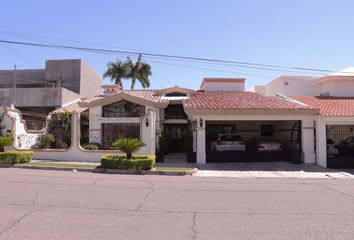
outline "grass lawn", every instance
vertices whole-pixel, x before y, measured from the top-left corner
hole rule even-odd
[[[69,163],[51,162],[28,162],[30,163],[20,164],[21,165],[27,166],[50,167],[55,167],[72,168],[81,168],[90,169],[94,169],[100,165],[98,164],[87,164]]]
[[[187,171],[194,170],[194,168],[180,167],[156,167],[157,168],[154,170],[158,171]]]

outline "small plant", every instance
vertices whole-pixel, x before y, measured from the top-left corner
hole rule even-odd
[[[102,148],[101,144],[97,143],[85,143],[87,144],[83,144],[82,147],[83,149],[88,150],[97,150],[102,149]]]
[[[0,138],[0,152],[4,152],[5,151],[5,147],[8,146],[9,146],[13,143],[13,139],[12,135],[8,134],[4,135],[1,135]]]
[[[35,146],[35,148],[42,149],[47,149],[52,148],[55,142],[55,138],[52,134],[46,133],[41,135],[37,138],[37,140]]]
[[[125,153],[126,153],[126,158],[128,159],[132,159],[132,153],[136,152],[138,149],[146,145],[145,144],[145,143],[136,138],[118,138],[112,145],[113,148],[121,151]]]

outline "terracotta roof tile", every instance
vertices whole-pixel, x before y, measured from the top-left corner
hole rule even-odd
[[[166,102],[166,100],[164,100],[154,92],[157,90],[148,90],[142,89],[144,90],[126,90],[120,91],[127,94],[137,97],[153,102],[157,103]],[[88,98],[81,100],[81,102],[88,103],[105,98],[106,96],[102,95],[98,95],[98,96]],[[119,92],[115,94],[119,94],[121,92]]]
[[[350,117],[354,116],[354,97],[345,97],[317,96],[293,96],[295,97],[290,97],[307,105],[317,109],[319,110],[320,115],[324,116],[341,117]]]
[[[263,96],[259,94],[251,92],[199,92],[193,96],[189,99],[185,101],[185,108],[191,110],[256,110],[308,110],[313,108],[300,104],[275,97]]]

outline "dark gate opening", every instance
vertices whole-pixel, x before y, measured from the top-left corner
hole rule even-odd
[[[301,139],[301,121],[206,121],[206,162],[261,162],[284,161],[293,161],[302,162]]]
[[[326,138],[327,160],[327,167],[332,168],[354,168],[354,125],[326,125]]]

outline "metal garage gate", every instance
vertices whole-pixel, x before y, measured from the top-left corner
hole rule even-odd
[[[354,125],[327,125],[326,128],[327,160],[327,166],[331,168],[354,168]]]
[[[260,162],[283,161],[302,161],[301,140],[301,121],[206,121],[206,162]]]

